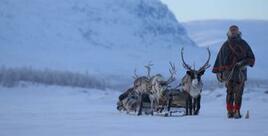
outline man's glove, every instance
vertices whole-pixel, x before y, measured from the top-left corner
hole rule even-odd
[[[224,82],[224,80],[223,73],[221,72],[219,73],[216,74],[216,75],[219,82]]]

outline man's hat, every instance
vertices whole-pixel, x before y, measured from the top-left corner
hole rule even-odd
[[[238,36],[241,37],[242,33],[239,31],[239,27],[236,25],[231,25],[229,28],[228,32],[227,33],[228,38],[231,37],[233,36],[231,35],[233,35],[231,31],[235,29],[237,29],[238,31]]]
[[[239,27],[236,25],[231,25],[229,28],[229,30],[234,29],[238,29],[239,31]]]

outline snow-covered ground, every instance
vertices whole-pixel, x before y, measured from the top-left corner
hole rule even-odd
[[[268,122],[268,92],[268,88],[246,88],[244,96],[244,100],[242,110],[243,115],[249,109],[251,118],[238,120],[226,118],[225,103],[225,93],[224,89],[218,89],[215,91],[204,91],[203,94],[201,111],[199,116],[177,117],[148,116],[144,115],[142,116],[128,115],[117,111],[115,105],[117,98],[120,93],[119,91],[110,90],[102,91],[102,90],[74,88],[67,88],[55,86],[38,86],[25,84],[23,87],[9,88],[0,87],[0,136],[57,136],[61,135],[68,136],[114,136],[127,135],[131,136],[142,135],[162,136],[171,135],[176,135],[191,136],[195,135],[202,136],[233,136],[251,136],[255,135],[262,136],[268,136],[267,126]]]

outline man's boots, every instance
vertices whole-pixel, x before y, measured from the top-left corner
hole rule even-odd
[[[228,118],[233,118],[234,116],[235,115],[231,112],[228,112],[227,115]]]
[[[225,106],[227,106],[227,112],[228,110],[227,117],[229,118],[233,118],[234,116],[233,110],[234,108],[232,103],[229,103]]]
[[[233,117],[236,119],[240,119],[242,117],[240,113],[240,106],[237,104],[235,104],[234,107],[234,113]]]

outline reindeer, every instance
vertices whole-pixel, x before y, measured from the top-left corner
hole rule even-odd
[[[172,64],[171,62],[169,63],[171,68],[169,70],[170,76],[166,81],[164,78],[161,74],[157,74],[151,77],[150,79],[151,87],[151,91],[153,95],[154,104],[155,108],[157,106],[163,105],[161,106],[167,106],[167,98],[164,93],[168,89],[169,85],[170,84],[174,81],[175,81],[176,77],[175,79],[176,71],[175,64]],[[158,110],[157,108],[156,110]]]
[[[132,87],[130,88],[125,92],[119,96],[119,101],[117,103],[117,109],[120,111],[126,111],[127,113],[127,114],[131,112],[137,112],[140,101],[139,103],[139,95],[135,92],[133,87]]]
[[[138,115],[142,114],[141,113],[142,108],[140,108],[141,102],[147,100],[149,103],[150,101],[148,97],[150,95],[148,95],[151,89],[150,80],[150,72],[152,64],[149,63],[149,64],[144,67],[147,68],[148,72],[148,75],[146,76],[138,76],[136,72],[136,68],[134,71],[134,77],[133,75],[134,80],[133,87],[132,87],[128,89],[122,94],[119,96],[119,100],[117,103],[117,109],[120,111],[125,111],[128,113],[133,111],[134,112],[139,111]]]
[[[148,78],[145,76],[138,77],[135,69],[135,73],[134,76],[135,80],[133,86],[125,91],[124,93],[119,96],[119,100],[117,103],[117,109],[120,111],[125,111],[128,113],[132,111],[135,112],[139,110],[140,109],[139,105],[140,106],[141,101],[145,99],[146,94],[149,92],[150,88],[149,78]]]
[[[176,70],[174,64],[170,63],[171,69],[169,69],[169,71],[171,75],[169,79],[167,80],[165,80],[163,76],[161,74],[157,74],[151,77],[150,73],[152,64],[150,65],[144,66],[147,68],[148,72],[147,78],[149,79],[149,83],[147,79],[142,88],[143,88],[148,85],[148,87],[146,90],[146,92],[143,92],[143,93],[141,100],[147,99],[145,98],[148,97],[150,101],[150,114],[153,115],[154,111],[155,111],[159,110],[157,109],[160,103],[161,98],[163,97],[163,93],[171,82],[175,81]],[[143,102],[144,101],[140,101],[140,109],[138,115],[140,115],[142,114]],[[141,84],[139,84],[140,86],[141,88]]]
[[[181,58],[183,63],[183,67],[187,70],[186,74],[182,79],[182,90],[186,92],[187,96],[186,101],[186,115],[193,115],[191,114],[197,115],[199,114],[201,97],[202,87],[203,89],[203,84],[201,78],[205,71],[207,69],[210,67],[209,62],[211,55],[209,48],[207,48],[208,54],[208,58],[204,65],[197,70],[193,69],[185,62],[183,54],[184,48],[182,48],[181,51]],[[193,112],[195,113],[192,113]]]
[[[136,112],[137,110],[138,96],[135,92],[133,87],[132,87],[128,89],[125,92],[119,96],[119,101],[117,103],[117,110],[122,111],[126,111],[128,113],[132,111]]]
[[[133,78],[135,79],[133,87],[130,88],[125,92],[119,96],[119,100],[117,104],[117,109],[120,111],[124,110],[128,113],[132,111],[136,112],[137,110],[138,112],[138,116],[142,114],[144,102],[149,102],[150,104],[150,110],[149,112],[152,116],[154,111],[156,111],[160,101],[165,102],[166,102],[163,98],[163,93],[167,88],[169,84],[175,80],[175,76],[176,72],[174,64],[170,63],[171,69],[169,69],[169,71],[171,75],[169,79],[165,80],[163,76],[161,74],[157,74],[153,76],[151,76],[151,67],[154,65],[150,63],[148,65],[144,65],[147,70],[147,76],[138,76],[136,73],[136,69],[134,70],[134,74]]]

